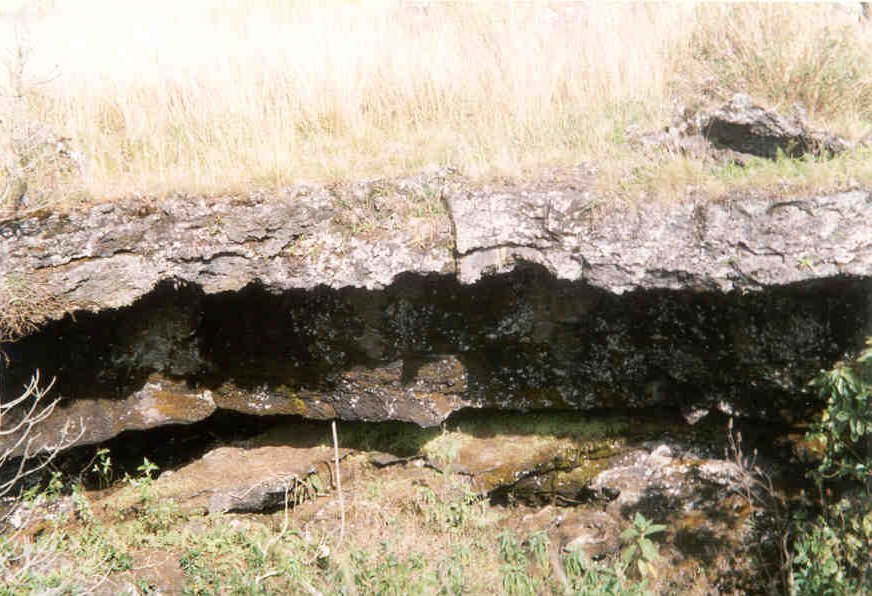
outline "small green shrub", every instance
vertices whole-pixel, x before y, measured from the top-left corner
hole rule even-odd
[[[649,594],[646,581],[636,582],[628,581],[624,575],[620,561],[611,567],[598,563],[591,562],[580,549],[575,549],[566,553],[563,557],[564,568],[571,593],[576,594],[610,596],[645,596]]]
[[[814,428],[809,438],[824,447],[823,459],[815,474],[821,481],[835,477],[852,479],[868,485],[872,475],[872,337],[867,342],[868,348],[852,361],[837,364],[832,370],[823,372],[814,382],[822,398],[827,399],[827,406],[821,420]]]
[[[467,581],[465,569],[470,563],[471,557],[470,547],[466,544],[459,544],[450,555],[444,558],[441,563],[439,569],[439,582],[441,586],[440,594],[460,595],[468,592]]]
[[[817,481],[822,497],[822,513],[813,520],[797,519],[795,523],[795,536],[789,586],[793,593],[810,595],[863,594],[872,593],[872,457],[872,338],[866,350],[850,361],[839,363],[831,370],[823,372],[814,382],[828,405],[820,420],[808,435],[808,439],[822,446],[821,462],[811,476]],[[834,504],[827,503],[824,496],[828,494],[826,484],[834,480],[842,481],[842,498]]]
[[[870,564],[870,549],[872,545],[872,514],[867,501],[865,505],[843,500],[829,509],[827,515],[801,525],[802,530],[794,543],[794,560],[792,580],[795,594],[834,596],[845,594],[872,594],[872,568]]]
[[[91,467],[90,471],[98,476],[101,487],[105,488],[111,485],[114,478],[114,470],[110,450],[106,448],[101,448],[96,451],[94,464]]]
[[[427,486],[419,486],[415,499],[415,506],[431,528],[440,531],[455,531],[463,529],[471,523],[483,520],[486,514],[486,503],[484,497],[472,491],[468,486],[464,486],[461,493],[453,498],[446,498]]]
[[[622,561],[628,568],[635,564],[641,578],[649,575],[656,576],[656,570],[654,563],[659,559],[659,552],[657,547],[649,537],[665,530],[667,526],[653,523],[640,513],[636,512],[632,526],[622,532],[621,537],[627,544],[622,552]]]

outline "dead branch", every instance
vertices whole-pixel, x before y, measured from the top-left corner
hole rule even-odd
[[[23,479],[44,469],[56,458],[59,453],[77,442],[84,435],[84,425],[81,419],[77,425],[70,421],[65,424],[53,441],[44,440],[37,427],[54,412],[59,399],[49,400],[47,396],[54,385],[54,378],[45,387],[41,386],[41,378],[38,370],[32,377],[21,395],[6,402],[0,394],[0,460],[0,499],[10,493]]]

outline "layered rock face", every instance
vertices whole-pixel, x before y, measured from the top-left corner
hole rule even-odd
[[[454,176],[435,177],[341,188],[298,188],[279,195],[196,200],[177,198],[157,206],[138,201],[99,206],[83,212],[43,215],[0,224],[0,293],[8,313],[19,304],[17,291],[41,298],[46,322],[39,331],[4,345],[4,391],[12,392],[37,368],[58,380],[54,392],[64,400],[48,426],[72,417],[88,427],[87,441],[100,441],[123,430],[203,419],[218,408],[258,414],[295,414],[319,419],[405,420],[433,426],[461,408],[679,408],[692,420],[712,409],[766,419],[797,419],[813,404],[806,383],[820,369],[859,345],[872,327],[872,195],[863,191],[785,201],[759,198],[719,202],[601,208],[589,191],[571,184],[473,190]]]

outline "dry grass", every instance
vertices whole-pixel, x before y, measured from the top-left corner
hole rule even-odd
[[[6,342],[11,342],[36,331],[47,320],[63,313],[72,305],[65,305],[62,300],[49,294],[36,276],[23,276],[12,272],[0,277],[0,358],[2,358],[2,345]]]
[[[726,6],[502,3],[472,4],[256,0],[127,2],[91,0],[64,3],[48,0],[36,3],[0,2],[0,45],[8,55],[16,46],[30,48],[23,80],[10,80],[4,103],[4,143],[8,150],[12,115],[18,131],[40,125],[65,142],[62,151],[87,158],[83,168],[54,175],[32,173],[31,192],[45,201],[101,200],[123,195],[226,191],[287,185],[302,179],[332,180],[411,173],[432,164],[454,166],[472,177],[517,176],[548,167],[596,161],[606,188],[670,195],[688,186],[724,185],[722,171],[706,163],[677,164],[661,155],[639,155],[624,136],[628,124],[650,129],[667,121],[676,99],[693,104],[743,89],[779,108],[803,101],[814,123],[831,127],[857,140],[872,124],[872,27],[834,6]],[[760,168],[744,176],[766,186],[784,178]],[[826,184],[841,183],[821,174]],[[872,180],[867,167],[862,181]]]

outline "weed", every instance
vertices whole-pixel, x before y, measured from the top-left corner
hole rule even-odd
[[[505,530],[499,537],[499,550],[502,563],[503,589],[506,594],[513,595],[537,594],[539,583],[528,571],[528,562],[527,555],[519,544],[514,535]]]
[[[461,434],[457,432],[449,432],[444,429],[442,433],[427,443],[422,449],[422,453],[427,456],[430,461],[439,466],[447,466],[456,461],[461,449],[463,438]]]
[[[665,525],[653,523],[640,513],[636,511],[632,526],[621,533],[621,539],[628,543],[622,551],[621,558],[624,564],[629,567],[635,564],[641,578],[650,575],[656,577],[656,569],[655,564],[659,557],[658,548],[649,537],[655,534],[660,533],[667,529]]]
[[[482,519],[484,515],[485,498],[471,491],[467,485],[463,484],[461,488],[461,495],[446,499],[437,494],[433,489],[427,486],[417,486],[416,507],[428,524],[437,531],[450,531],[461,530],[473,521]]]
[[[85,524],[93,524],[95,521],[95,517],[81,483],[78,483],[73,486],[72,497],[73,504],[78,518]]]
[[[426,586],[421,577],[426,567],[425,561],[421,553],[412,553],[405,558],[401,558],[391,551],[386,543],[381,543],[381,553],[375,557],[367,551],[359,550],[353,551],[350,555],[350,560],[353,568],[352,579],[354,588],[361,593],[368,594],[382,594],[396,596],[402,596],[408,594],[421,594],[425,592]]]
[[[471,554],[469,546],[461,544],[455,547],[451,555],[444,558],[441,563],[439,569],[439,578],[441,586],[441,594],[461,595],[467,592],[467,585],[465,569],[469,566],[471,559]]]
[[[549,557],[549,551],[551,547],[550,539],[545,531],[539,531],[528,536],[526,542],[534,561],[539,565],[541,569],[546,571],[550,568]]]
[[[92,465],[91,470],[93,473],[97,474],[102,487],[108,487],[112,482],[114,478],[113,465],[109,449],[101,448],[97,450],[95,457],[97,461]]]
[[[791,584],[796,594],[834,596],[842,594],[866,594],[872,589],[872,564],[869,559],[869,546],[872,542],[872,512],[868,505],[844,499],[828,509],[825,517],[813,521],[798,520],[799,531],[793,545],[794,551],[791,573]]]

